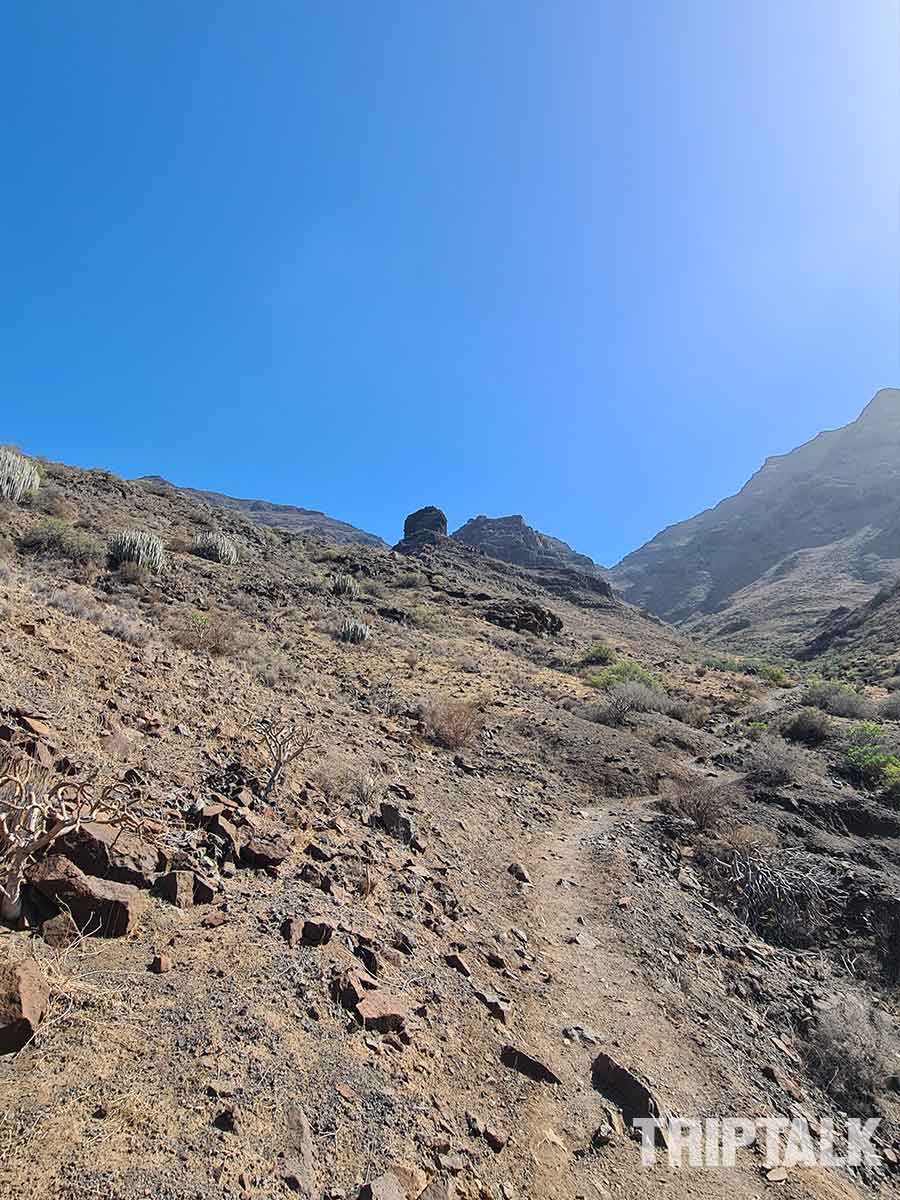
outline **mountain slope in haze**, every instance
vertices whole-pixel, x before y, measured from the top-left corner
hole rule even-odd
[[[168,487],[215,507],[241,514],[256,524],[269,526],[307,537],[317,537],[347,545],[360,545],[385,548],[387,544],[379,537],[317,511],[286,504],[278,504],[263,500],[234,498],[217,492],[176,486],[159,476],[150,476],[138,481]]]
[[[542,533],[528,526],[521,515],[512,515],[495,519],[480,515],[469,520],[451,535],[453,539],[497,559],[525,567],[567,567],[589,574],[605,575],[603,569],[588,556],[578,553],[563,541]]]
[[[689,520],[669,527],[617,565],[609,575],[627,599],[670,621],[708,635],[728,637],[749,647],[774,640],[787,644],[810,635],[814,627],[836,608],[853,608],[870,600],[880,587],[900,574],[900,390],[880,390],[855,422],[836,430],[824,432],[788,454],[770,457],[739,493]]]

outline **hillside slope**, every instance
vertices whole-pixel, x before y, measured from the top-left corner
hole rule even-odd
[[[857,1059],[837,1077],[817,1057],[848,1003],[882,1024],[862,1104],[885,1117],[876,1144],[890,1153],[900,1145],[900,1104],[888,1081],[898,1059],[889,958],[876,921],[900,886],[897,811],[839,775],[841,723],[824,749],[788,751],[776,731],[799,702],[798,690],[699,665],[700,651],[681,636],[590,588],[583,604],[542,587],[544,577],[438,540],[402,554],[262,529],[235,512],[208,510],[175,491],[49,464],[37,496],[0,506],[0,777],[12,770],[37,795],[92,779],[127,796],[136,825],[116,839],[88,826],[29,866],[23,921],[0,932],[0,977],[32,980],[23,1022],[8,1020],[18,992],[0,992],[0,1196],[42,1200],[571,1200],[597,1195],[623,1200],[751,1199],[770,1189],[760,1144],[742,1150],[734,1169],[695,1172],[643,1167],[627,1122],[651,1109],[683,1115],[846,1111]],[[785,1200],[859,1200],[896,1194],[896,1157],[860,1171],[802,1170],[778,1187]],[[720,870],[750,846],[785,885],[776,915],[764,904],[751,916]],[[155,532],[167,549],[157,572],[107,562],[107,540],[121,530]],[[630,708],[610,710],[598,658],[627,675],[649,671]],[[294,722],[297,753],[273,784],[270,739]],[[211,562],[195,551],[211,533],[229,538],[238,561]],[[355,621],[369,633],[356,645],[341,636]],[[17,788],[0,781],[0,804],[16,804]],[[768,721],[773,744],[751,740]]]
[[[385,547],[386,543],[379,537],[317,511],[296,506],[255,499],[240,499],[212,491],[179,486],[177,491],[213,507],[239,514],[256,524],[268,526],[305,536],[321,538],[339,544],[376,546]],[[164,488],[176,488],[160,476],[149,476],[137,481]]]
[[[771,458],[740,492],[694,518],[668,528],[613,568],[609,576],[628,600],[683,627],[755,648],[777,641],[783,644],[804,638],[833,609],[863,604],[900,572],[900,391],[880,390],[856,421],[838,430],[824,432],[791,453]]]

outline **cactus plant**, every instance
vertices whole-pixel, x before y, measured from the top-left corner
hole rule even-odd
[[[160,571],[163,565],[165,556],[162,542],[156,535],[140,530],[127,530],[114,535],[108,545],[108,561],[111,569],[116,569],[124,563],[135,563],[139,566],[154,572]]]
[[[348,618],[343,622],[338,635],[340,640],[346,643],[355,644],[363,643],[369,639],[371,631],[369,626],[357,620]]]
[[[332,578],[331,585],[331,593],[337,596],[346,596],[352,599],[357,597],[359,593],[359,586],[357,582],[353,577],[346,573],[338,573]]]
[[[16,504],[25,496],[36,491],[40,484],[40,474],[36,465],[28,458],[10,447],[0,447],[0,500],[9,500]]]
[[[208,560],[228,565],[235,565],[238,561],[238,554],[235,544],[223,534],[218,532],[202,532],[195,537],[192,548],[193,553]]]

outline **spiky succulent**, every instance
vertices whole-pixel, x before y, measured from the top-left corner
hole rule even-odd
[[[228,565],[235,565],[238,561],[238,552],[234,543],[222,533],[208,531],[200,533],[195,537],[192,548],[193,553],[208,560]]]
[[[126,563],[133,563],[153,572],[160,571],[164,563],[165,555],[162,541],[154,534],[140,530],[127,530],[114,535],[110,540],[108,546],[108,560],[111,568],[116,569]]]
[[[37,491],[40,484],[40,474],[36,465],[28,458],[11,447],[0,447],[0,499],[18,503],[25,496]]]
[[[368,640],[370,636],[371,631],[369,626],[357,620],[348,618],[343,622],[338,635],[341,641],[352,644],[359,644]]]

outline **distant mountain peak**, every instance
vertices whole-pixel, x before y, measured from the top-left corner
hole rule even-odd
[[[542,533],[529,526],[521,514],[492,518],[482,514],[472,518],[451,535],[453,539],[500,560],[527,567],[567,567],[589,574],[603,575],[603,570],[589,556],[578,553],[560,539]]]

